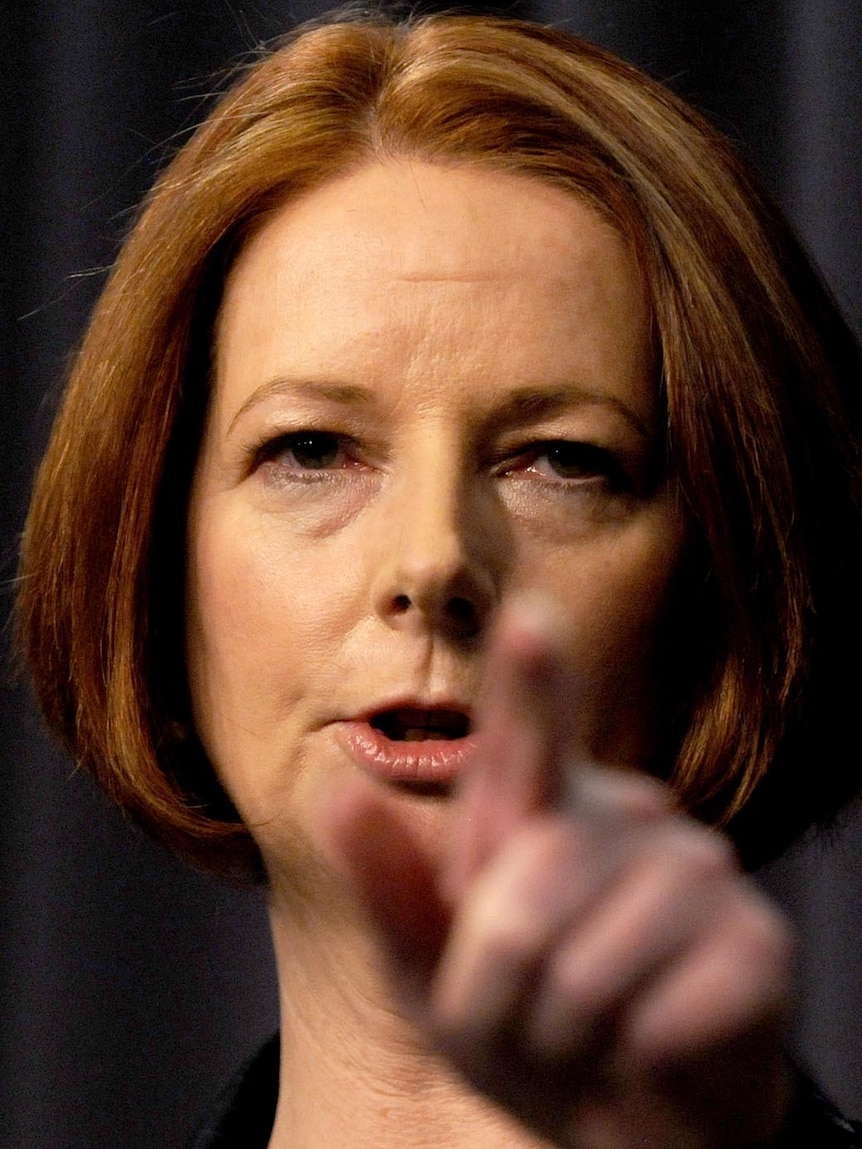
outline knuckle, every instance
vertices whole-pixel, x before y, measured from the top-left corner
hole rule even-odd
[[[716,831],[695,824],[675,825],[669,849],[677,864],[683,867],[690,878],[696,880],[723,879],[737,874],[738,870],[735,852],[729,840]]]
[[[526,832],[529,861],[537,873],[541,874],[564,868],[569,870],[584,864],[589,847],[589,842],[567,816],[553,813],[536,819],[532,828]]]
[[[538,943],[535,914],[529,906],[511,902],[501,891],[496,897],[488,899],[479,916],[477,930],[487,961],[494,967],[505,965],[522,968],[526,968],[534,958]]]
[[[557,972],[556,990],[559,996],[565,1003],[568,1014],[579,1019],[580,1027],[586,1028],[607,1009],[610,995],[606,983],[595,971],[577,967],[573,964],[568,966],[561,964]]]
[[[687,904],[692,898],[701,899],[709,892],[710,902],[726,884],[729,889],[738,873],[732,846],[718,834],[702,827],[685,823],[680,819],[672,819],[659,833],[645,833],[640,842],[638,852],[632,860],[632,876],[644,899],[658,904],[685,899]]]
[[[513,968],[526,969],[531,963],[534,957],[534,935],[522,916],[507,921],[494,923],[486,936],[485,943],[490,962],[494,965],[506,965]]]
[[[564,948],[553,956],[547,966],[547,981],[557,999],[566,1003],[569,1011],[577,1010],[578,1015],[584,1018],[602,1009],[609,994],[608,970],[593,962],[586,962],[574,949]]]
[[[652,822],[667,815],[674,808],[675,800],[669,788],[660,782],[648,776],[616,768],[580,765],[567,776],[567,792],[570,809],[574,813],[619,823],[637,824],[643,822]]]
[[[656,779],[644,774],[626,774],[624,778],[625,790],[621,791],[625,812],[635,819],[641,818],[647,820],[667,815],[676,808],[676,800],[670,789]]]

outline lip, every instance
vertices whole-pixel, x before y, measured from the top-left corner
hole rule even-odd
[[[470,717],[470,708],[455,702],[431,702],[410,698],[379,705],[355,718],[337,723],[336,732],[339,742],[359,768],[379,780],[392,784],[423,786],[450,786],[463,773],[476,749],[477,739],[474,731],[458,739],[429,739],[421,741],[394,741],[371,724],[374,717],[388,710],[403,709],[457,711]]]

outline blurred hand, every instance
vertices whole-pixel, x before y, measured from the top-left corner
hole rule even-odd
[[[480,750],[454,801],[451,837],[441,873],[434,872],[411,834],[409,818],[376,786],[358,783],[332,810],[335,845],[385,943],[397,992],[415,1020],[468,1081],[550,1142],[574,1149],[730,1149],[771,1144],[789,1105],[789,1075],[782,1049],[789,1013],[793,947],[787,923],[741,872],[727,839],[679,813],[668,790],[653,779],[587,763],[570,716],[578,693],[547,611],[532,603],[508,610],[493,639],[479,719]]]

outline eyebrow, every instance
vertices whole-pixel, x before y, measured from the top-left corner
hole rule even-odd
[[[370,389],[363,386],[335,381],[319,381],[287,376],[278,376],[263,384],[249,395],[232,417],[226,433],[230,434],[236,424],[247,411],[270,398],[283,394],[300,395],[348,406],[370,406],[375,400],[375,395]]]
[[[493,410],[489,422],[492,427],[501,428],[514,424],[534,422],[554,415],[574,406],[595,406],[610,407],[623,417],[641,438],[651,439],[651,431],[642,418],[629,406],[614,396],[582,388],[576,385],[561,385],[552,387],[530,386],[517,388],[507,393],[505,400]],[[326,380],[313,380],[301,377],[277,376],[258,387],[242,404],[232,417],[228,426],[228,435],[247,411],[270,398],[284,394],[308,397],[346,406],[372,406],[378,398],[373,390],[362,385]]]
[[[610,407],[623,417],[628,424],[643,438],[649,440],[652,434],[650,428],[632,408],[614,396],[573,385],[563,385],[554,387],[529,386],[513,389],[493,412],[490,422],[495,427],[504,427],[511,424],[528,423],[550,417],[572,407],[589,406]]]

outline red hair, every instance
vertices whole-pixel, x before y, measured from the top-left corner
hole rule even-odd
[[[127,239],[83,341],[36,484],[23,544],[18,622],[42,708],[73,754],[132,815],[187,855],[225,872],[245,873],[257,866],[256,848],[225,797],[191,728],[183,661],[183,565],[185,508],[207,401],[211,329],[232,252],[274,206],[368,162],[398,156],[524,173],[567,189],[598,209],[631,244],[648,286],[661,362],[671,474],[682,497],[695,542],[682,612],[688,632],[666,774],[690,811],[730,829],[749,863],[774,855],[811,823],[830,819],[860,783],[851,721],[862,616],[862,565],[860,360],[857,346],[776,209],[757,188],[725,140],[680,100],[627,64],[572,36],[525,23],[482,17],[439,16],[399,25],[376,19],[349,20],[307,29],[250,68],[163,173]]]

